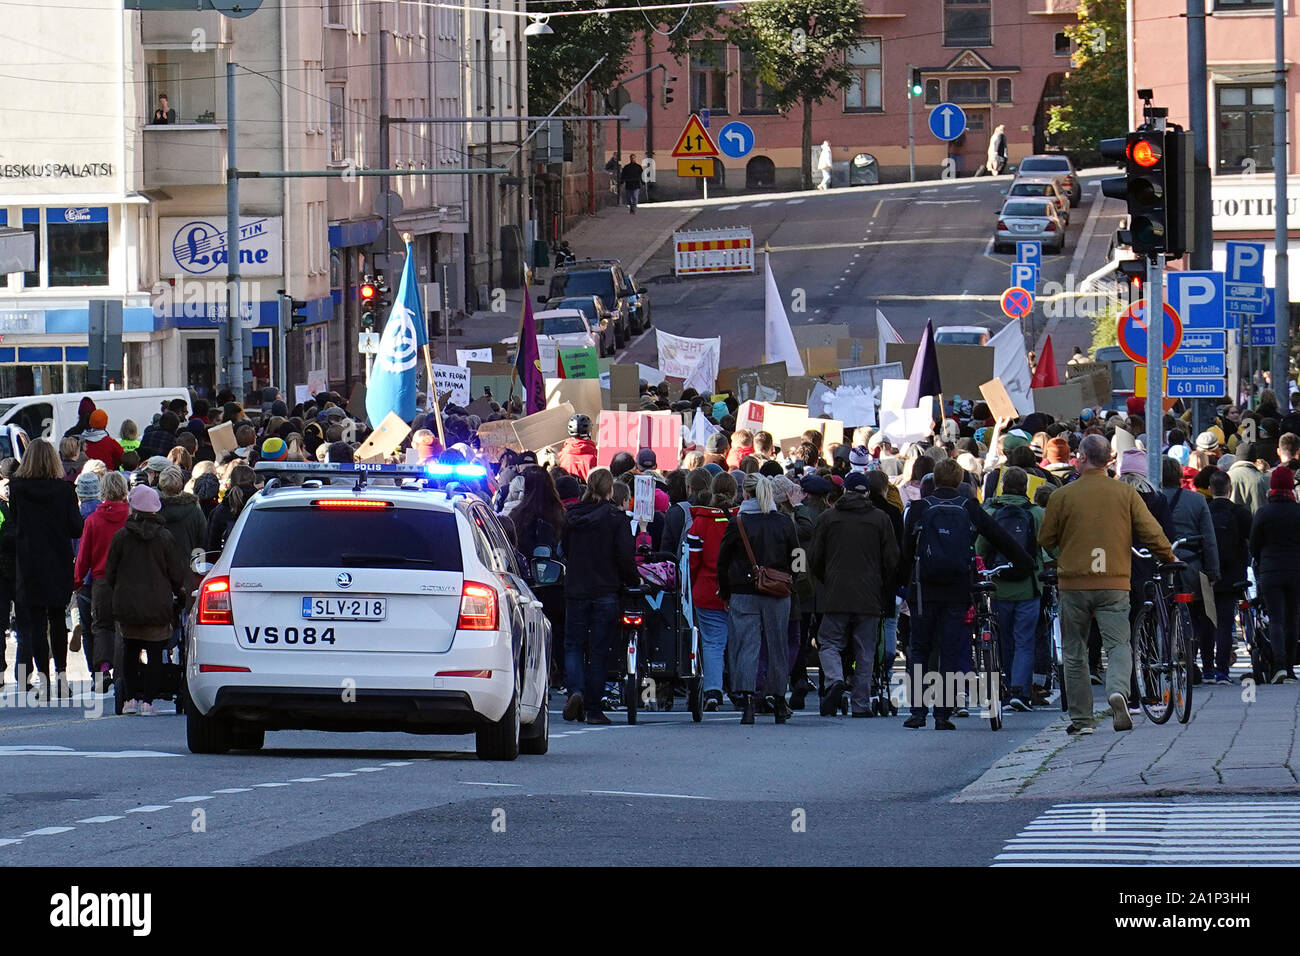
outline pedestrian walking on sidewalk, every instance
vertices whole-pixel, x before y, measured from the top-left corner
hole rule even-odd
[[[1300,637],[1300,507],[1296,500],[1290,469],[1280,466],[1272,471],[1268,500],[1254,515],[1250,536],[1250,550],[1255,563],[1259,589],[1269,614],[1269,637],[1276,669],[1270,683],[1289,683],[1295,681],[1294,669],[1297,641]]]
[[[1116,730],[1129,730],[1132,726],[1127,697],[1132,666],[1131,629],[1129,624],[1131,548],[1135,538],[1149,548],[1163,563],[1175,560],[1169,541],[1132,485],[1109,478],[1107,470],[1112,450],[1104,435],[1085,435],[1079,446],[1077,464],[1079,479],[1051,493],[1038,538],[1039,546],[1057,557],[1066,692],[1072,722],[1066,732],[1091,734],[1095,726],[1092,691],[1088,668],[1088,638],[1092,617],[1096,617],[1108,661],[1106,687]]]
[[[636,154],[630,154],[628,163],[622,167],[619,179],[630,214],[635,214],[641,188],[643,184],[644,169],[636,160]]]

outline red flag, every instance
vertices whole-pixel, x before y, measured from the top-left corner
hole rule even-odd
[[[1032,377],[1031,388],[1054,387],[1060,384],[1057,368],[1054,358],[1050,336],[1047,336]]]

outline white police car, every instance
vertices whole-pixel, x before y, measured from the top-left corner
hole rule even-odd
[[[373,466],[342,464],[261,463],[257,470],[271,479],[244,507],[217,562],[195,568],[205,574],[189,621],[185,661],[189,749],[196,754],[260,749],[267,730],[394,731],[428,734],[476,733],[479,758],[510,761],[520,753],[544,754],[548,746],[547,680],[550,627],[522,574],[518,557],[488,504],[454,485],[483,479],[478,466]],[[536,569],[543,580],[551,567],[542,561]]]

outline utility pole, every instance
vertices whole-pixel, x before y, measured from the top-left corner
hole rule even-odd
[[[493,76],[491,6],[484,8],[483,22],[485,61],[484,71],[485,101],[485,113],[490,118],[493,114],[493,100],[492,96]],[[497,189],[494,183],[489,183],[487,193],[487,284],[491,290],[494,280],[494,273]],[[485,165],[490,166],[493,162],[493,123],[485,123],[486,137]]]
[[[390,120],[388,104],[388,62],[387,31],[381,28],[378,32],[379,53],[378,57],[379,71],[378,81],[379,85],[380,112],[379,165],[381,169],[390,169]],[[390,179],[385,176],[380,178],[379,188],[384,212],[383,225],[384,271],[385,275],[391,275],[390,258],[393,252],[391,245],[392,223],[389,215],[390,211],[387,199],[390,187]]]
[[[1213,268],[1213,232],[1212,219],[1208,212],[1211,208],[1211,180],[1208,157],[1208,110],[1205,0],[1188,0],[1187,9],[1188,79],[1189,125],[1193,134],[1194,206],[1197,211],[1190,264],[1192,270],[1209,270]]]
[[[1163,277],[1165,257],[1162,253],[1149,254],[1145,294],[1145,309],[1147,326],[1146,363],[1145,372],[1147,376],[1146,425],[1148,478],[1156,488],[1161,487],[1164,430],[1163,426],[1164,353]],[[1166,110],[1153,108],[1147,103],[1145,127],[1163,136],[1167,127]]]
[[[243,325],[240,280],[239,183],[237,155],[236,63],[229,62],[226,69],[227,119],[228,128],[226,217],[227,223],[227,304],[226,331],[228,343],[226,373],[226,383],[241,403],[246,397],[247,386],[246,363],[243,346]]]
[[[912,83],[913,69],[909,62],[906,67],[907,85],[908,148],[909,152],[909,182],[915,182],[915,147],[914,112]]]
[[[1287,176],[1287,87],[1286,78],[1284,0],[1274,0],[1275,65],[1273,111],[1274,124],[1275,230],[1275,263],[1274,314],[1276,341],[1272,353],[1270,385],[1284,402],[1289,394],[1289,375],[1291,340],[1290,329]]]

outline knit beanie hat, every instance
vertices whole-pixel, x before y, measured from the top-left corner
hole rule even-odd
[[[279,461],[284,459],[287,453],[287,446],[283,439],[276,437],[266,438],[261,447],[261,456],[263,460],[272,461]]]
[[[90,413],[88,420],[89,426],[93,429],[105,429],[108,424],[108,417],[107,412],[102,409],[97,408]]]
[[[94,499],[100,497],[100,482],[98,476],[92,472],[86,472],[79,475],[75,484],[77,497],[81,499]]]

